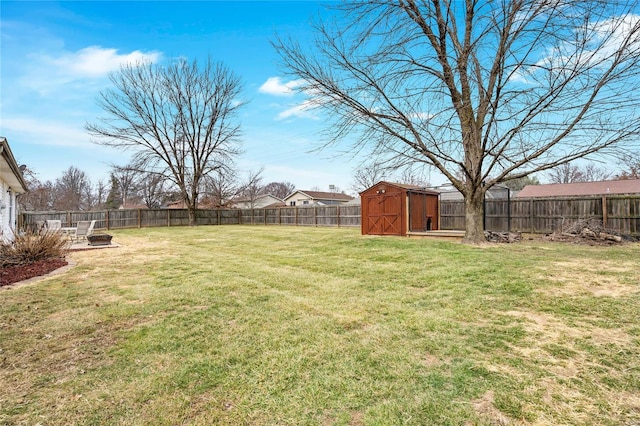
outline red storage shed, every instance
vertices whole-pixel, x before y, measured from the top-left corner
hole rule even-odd
[[[359,193],[361,194],[362,235],[389,235],[406,236],[408,232],[422,232],[439,229],[439,193],[417,186],[382,181]]]

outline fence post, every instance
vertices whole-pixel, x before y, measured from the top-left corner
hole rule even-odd
[[[602,205],[602,216],[603,228],[607,229],[608,214],[607,209],[607,200],[606,196],[602,196],[602,201],[601,199]]]
[[[530,233],[535,233],[534,226],[533,227],[534,221],[534,217],[533,210],[534,212],[533,203],[533,199],[530,199],[529,204],[529,210],[530,208],[529,217],[529,223]]]
[[[283,209],[279,208],[277,209],[278,215],[277,213],[278,219],[278,224],[281,225],[281,210]]]
[[[318,225],[317,206],[316,208],[314,205],[314,226],[317,227]]]
[[[512,190],[508,189],[507,196],[507,216],[508,214],[507,223],[507,232],[511,232],[511,191]]]
[[[171,226],[170,215],[170,209],[167,209],[167,227],[170,227]]]
[[[267,223],[267,209],[265,208],[263,208],[264,218],[264,224],[266,227]]]
[[[339,229],[340,225],[340,207],[338,204],[337,209],[337,226]]]
[[[139,228],[141,228],[141,209],[138,209],[137,214],[138,229]]]
[[[298,226],[298,209],[296,206],[295,209],[294,220],[295,226]]]

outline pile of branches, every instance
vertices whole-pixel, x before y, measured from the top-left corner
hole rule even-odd
[[[485,236],[488,242],[505,243],[512,243],[521,241],[522,237],[521,233],[505,232],[501,232],[485,231]]]
[[[553,241],[566,241],[580,243],[604,244],[607,245],[621,243],[625,240],[629,240],[633,237],[620,235],[619,233],[605,229],[600,219],[592,218],[585,218],[576,220],[565,224],[563,220],[563,226],[557,231],[552,234],[547,235],[547,238]]]

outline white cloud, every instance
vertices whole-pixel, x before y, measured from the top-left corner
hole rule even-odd
[[[422,121],[426,121],[430,120],[433,116],[432,114],[424,112],[416,112],[409,114],[409,118],[413,120]]]
[[[0,126],[8,137],[14,154],[20,163],[24,163],[37,173],[39,180],[55,180],[64,170],[73,165],[85,171],[90,177],[93,183],[108,176],[110,163],[125,164],[128,158],[122,152],[93,143],[84,129],[82,120],[78,121],[68,121],[17,116],[8,117],[4,116],[1,121]]]
[[[576,47],[574,41],[564,43],[549,50],[549,54],[540,60],[536,65],[546,68],[552,67],[557,70],[572,69],[579,67],[608,68],[614,59],[623,61],[625,57],[635,56],[640,48],[640,15],[631,14],[623,16],[615,16],[603,21],[587,23],[584,27],[576,28],[578,42],[584,41],[578,37],[586,36],[585,45]]]
[[[122,64],[133,64],[145,62],[157,62],[162,56],[160,52],[151,51],[147,53],[136,50],[132,52],[123,54],[119,54],[117,49],[111,48],[105,48],[98,46],[92,46],[73,52],[68,52],[56,58],[45,58],[45,63],[47,60],[61,71],[80,78],[90,78],[106,76],[109,72],[117,70]]]
[[[54,54],[29,54],[25,61],[27,70],[18,80],[25,88],[38,92],[41,96],[68,97],[78,93],[95,91],[103,86],[109,73],[116,70],[123,64],[149,61],[154,63],[162,58],[161,52],[142,52],[138,50],[121,54],[116,49],[91,46],[74,52],[63,50],[59,51]]]
[[[635,51],[640,47],[640,35],[638,30],[640,27],[640,15],[630,14],[621,18],[611,18],[602,22],[593,24],[593,29],[596,35],[596,43],[600,43],[601,49],[600,56],[604,57],[608,57],[616,52],[626,43],[628,52]]]
[[[316,120],[318,119],[317,115],[313,113],[314,101],[310,100],[306,100],[306,101],[289,108],[284,111],[280,112],[277,116],[277,120],[281,120],[286,119],[292,117],[302,118],[306,118]]]
[[[270,77],[259,87],[258,92],[276,96],[292,96],[294,93],[294,89],[301,86],[304,82],[304,80],[300,79],[290,81],[286,83],[283,83],[280,77]]]
[[[39,145],[72,147],[75,146],[87,146],[90,142],[90,138],[81,125],[76,126],[58,122],[48,122],[38,119],[32,118],[10,117],[4,117],[2,120],[2,129],[8,134],[15,135],[22,140],[28,140],[30,144]]]

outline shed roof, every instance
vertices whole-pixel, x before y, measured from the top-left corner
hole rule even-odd
[[[372,188],[381,184],[392,186],[409,191],[418,191],[422,192],[436,195],[441,192],[433,190],[432,189],[428,189],[422,186],[392,182],[384,181],[380,181],[368,188],[360,192],[361,194]]]
[[[523,188],[515,197],[519,198],[552,197],[584,196],[595,195],[622,194],[640,194],[640,179],[632,180],[617,180],[560,184],[528,185]]]

